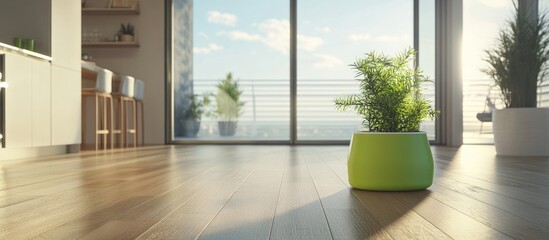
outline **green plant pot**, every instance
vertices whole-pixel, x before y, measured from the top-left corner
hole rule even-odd
[[[348,159],[348,173],[350,185],[354,188],[365,190],[386,191],[405,191],[425,189],[432,185],[434,166],[432,154],[427,137],[425,132],[388,133],[374,132],[355,132],[352,137]]]

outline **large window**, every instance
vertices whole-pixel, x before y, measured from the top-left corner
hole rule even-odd
[[[182,24],[174,24],[175,47],[190,38],[192,42],[191,62],[175,61],[174,126],[174,139],[231,140],[289,140],[289,134],[289,24],[289,2],[276,0],[264,1],[249,0],[229,1],[216,0],[180,1],[182,6],[192,9],[192,18],[181,17]],[[192,72],[188,75],[178,73],[182,68]],[[176,7],[174,15],[185,14]],[[189,18],[193,24],[185,23]]]
[[[407,0],[385,1],[366,1],[360,0],[346,1],[344,5],[337,1],[299,0],[298,5],[298,21],[297,46],[298,50],[297,73],[297,106],[298,140],[348,140],[353,131],[360,130],[361,126],[361,119],[353,112],[337,112],[334,107],[333,99],[344,94],[354,94],[359,92],[359,83],[355,78],[356,73],[349,65],[353,63],[357,57],[363,57],[365,53],[373,50],[393,55],[413,45],[413,1]],[[364,22],[359,19],[369,19]]]
[[[502,108],[502,103],[498,88],[494,86],[494,82],[481,70],[488,67],[483,60],[486,57],[485,50],[492,48],[496,41],[500,29],[505,26],[507,20],[512,18],[514,11],[513,2],[510,0],[492,1],[476,0],[467,0],[463,2],[463,137],[464,143],[493,143],[492,124],[487,119],[483,119],[482,115],[477,116],[478,113],[489,112],[489,104],[487,101],[494,103],[498,108]]]
[[[354,112],[336,112],[333,102],[334,97],[359,92],[359,82],[355,79],[356,73],[349,65],[370,50],[393,55],[407,48],[419,47],[419,65],[433,82],[424,84],[426,97],[434,103],[434,0],[418,1],[418,8],[414,9],[414,0],[395,0],[391,1],[371,0],[358,0],[346,1],[344,5],[340,1],[289,0],[282,1],[276,0],[260,1],[252,0],[224,1],[220,0],[173,0],[172,52],[173,116],[172,139],[176,141],[284,141],[293,142],[349,140],[353,132],[361,129],[362,120]],[[292,52],[290,12],[296,11],[296,52]],[[430,139],[435,140],[435,121],[427,120],[422,126],[422,130],[428,132]],[[296,78],[292,79],[291,66],[296,68]],[[291,95],[291,83],[295,83],[295,96]],[[414,23],[414,12],[419,13],[418,21]],[[297,3],[296,10],[289,7],[293,1]],[[293,100],[296,108],[291,108]],[[236,81],[239,88],[233,87]]]
[[[416,46],[418,49],[418,59],[419,67],[423,70],[423,74],[431,81],[423,83],[423,94],[429,101],[434,109],[435,107],[435,62],[435,0],[422,0],[418,2],[418,12],[417,21],[418,19],[417,40]],[[425,119],[421,126],[421,130],[427,132],[429,140],[436,140],[436,119]]]

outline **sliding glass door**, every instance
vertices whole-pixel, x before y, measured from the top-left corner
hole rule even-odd
[[[247,0],[231,1],[213,0],[189,1],[175,0],[174,18],[175,22],[173,30],[174,44],[174,98],[173,134],[174,140],[207,140],[211,141],[260,140],[274,141],[279,140],[289,140],[289,34],[289,2],[275,0],[265,1]],[[178,45],[192,40],[186,51],[187,61],[177,59],[186,54],[177,51]]]
[[[365,53],[372,51],[382,52],[389,55],[393,55],[413,46],[413,1],[408,0],[378,1],[350,0],[343,4],[339,1],[298,0],[297,43],[297,139],[304,141],[327,140],[349,140],[350,135],[355,131],[360,130],[362,120],[353,112],[339,112],[334,109],[333,99],[339,96],[359,93],[359,81],[355,80],[356,71],[349,66],[358,58],[363,57]]]
[[[486,55],[485,51],[493,47],[495,43],[501,28],[505,26],[507,20],[509,20],[513,17],[514,9],[513,2],[509,0],[493,1],[469,0],[463,2],[463,142],[469,144],[489,144],[493,143],[492,126],[489,103],[495,103],[498,109],[503,107],[503,103],[500,96],[498,88],[494,86],[494,82],[482,70],[488,67],[485,61]]]
[[[333,1],[291,0],[284,1],[274,0],[263,1],[249,0],[226,1],[218,0],[173,0],[171,12],[171,56],[171,83],[172,119],[171,140],[177,142],[284,142],[291,143],[324,141],[337,142],[348,141],[353,131],[361,130],[361,119],[352,112],[336,112],[333,102],[334,97],[359,92],[359,83],[355,78],[355,71],[349,66],[359,57],[372,50],[390,55],[412,47],[419,49],[419,65],[433,81],[425,85],[425,94],[434,103],[434,0],[425,1],[403,0],[386,1],[374,0]],[[421,129],[428,132],[430,139],[435,140],[435,125],[434,120],[425,122]]]

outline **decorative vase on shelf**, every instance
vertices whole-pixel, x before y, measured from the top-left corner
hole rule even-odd
[[[133,42],[134,40],[134,36],[129,34],[122,34],[120,38],[121,42]]]

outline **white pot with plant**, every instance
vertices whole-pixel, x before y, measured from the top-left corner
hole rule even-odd
[[[513,19],[509,21],[506,27],[500,30],[495,48],[486,51],[487,56],[485,60],[489,67],[482,70],[490,76],[501,91],[501,96],[506,109],[493,110],[493,128],[495,149],[498,155],[519,156],[549,156],[549,108],[537,108],[537,94],[538,88],[547,72],[547,62],[549,58],[549,26],[544,15],[534,18],[521,13],[521,8],[525,7],[523,2],[519,1],[518,7],[515,3],[515,14]]]
[[[359,94],[336,98],[335,103],[338,110],[355,110],[363,119],[364,131],[355,132],[352,137],[348,158],[348,173],[350,186],[358,189],[382,191],[401,191],[425,189],[432,184],[434,167],[432,155],[426,133],[419,130],[422,120],[429,117],[433,118],[437,113],[422,94],[420,85],[427,80],[419,69],[412,66],[415,54],[413,49],[409,49],[394,57],[390,57],[372,52],[366,54],[364,58],[359,58],[352,66],[357,70],[360,83]]]
[[[242,113],[242,108],[246,102],[241,101],[240,98],[242,92],[239,88],[238,80],[234,80],[231,72],[226,75],[226,78],[222,80],[216,85],[217,93],[215,97],[217,106],[216,115],[218,119],[219,132],[221,136],[231,136],[235,135],[238,123],[238,119]]]

